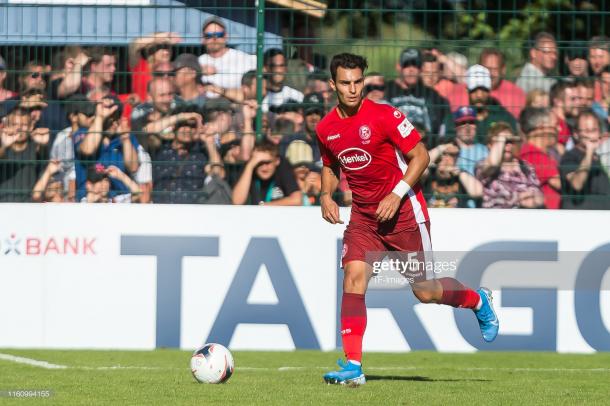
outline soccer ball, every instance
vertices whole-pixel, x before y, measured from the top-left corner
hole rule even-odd
[[[232,355],[228,349],[222,345],[214,343],[208,343],[194,352],[190,362],[192,374],[197,381],[201,383],[209,383],[214,384],[226,382],[231,376],[234,370],[234,361]]]

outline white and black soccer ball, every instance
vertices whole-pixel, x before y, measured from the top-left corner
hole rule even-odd
[[[231,353],[227,348],[222,345],[214,343],[208,343],[194,352],[190,362],[192,374],[197,381],[201,383],[207,383],[214,384],[226,382],[234,372],[234,361]]]

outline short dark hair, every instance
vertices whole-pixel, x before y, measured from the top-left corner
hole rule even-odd
[[[499,58],[500,60],[500,66],[504,68],[505,62],[504,54],[499,49],[493,48],[486,48],[484,49],[483,49],[479,57],[479,64],[483,65],[483,61],[486,57],[491,56],[495,56]]]
[[[580,122],[581,119],[587,117],[592,117],[597,123],[600,130],[601,132],[602,128],[602,123],[599,117],[595,113],[592,109],[588,108],[587,109],[583,109],[578,115],[576,119],[576,129],[578,133],[578,129]]]
[[[242,76],[241,81],[241,85],[246,86],[251,86],[254,81],[256,81],[256,77],[257,73],[256,70],[252,70],[245,72]]]
[[[93,64],[97,64],[100,63],[104,55],[116,56],[115,55],[109,48],[98,46],[89,49],[87,53],[90,57],[89,65]]]
[[[510,124],[504,121],[499,121],[494,123],[490,126],[490,127],[486,136],[486,143],[489,144],[492,142],[493,138],[500,134],[501,132],[506,131],[510,131],[514,136],[515,132],[513,129]]]
[[[254,150],[255,151],[266,152],[272,155],[274,158],[279,156],[279,150],[278,146],[268,141],[264,141],[260,143],[255,145]]]
[[[333,56],[330,65],[330,71],[333,81],[336,80],[336,74],[339,67],[346,69],[351,69],[360,68],[363,74],[368,67],[367,59],[365,57],[349,53],[342,53]]]
[[[285,54],[282,49],[278,48],[272,48],[265,51],[263,58],[264,64],[264,65],[268,65],[273,57],[280,55],[286,57]]]
[[[585,87],[591,89],[595,87],[595,83],[593,78],[585,77],[576,77],[574,81],[574,87]]]
[[[601,49],[607,52],[610,52],[610,38],[604,35],[599,35],[601,36],[595,36],[591,38],[588,45],[589,49]]]
[[[521,113],[519,119],[520,128],[523,133],[528,134],[535,130],[546,120],[550,117],[552,113],[550,108],[534,107],[526,107]]]
[[[567,81],[557,81],[550,89],[549,96],[549,100],[552,106],[555,99],[563,99],[565,96],[565,90],[572,87],[575,87],[575,83],[572,81]]]
[[[542,31],[543,32],[538,32],[533,38],[532,43],[531,41],[532,48],[537,48],[539,47],[541,42],[546,41],[551,41],[556,42],[555,38],[552,34],[548,32]]]

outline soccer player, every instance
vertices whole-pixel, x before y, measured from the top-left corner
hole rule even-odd
[[[431,251],[430,224],[425,201],[418,180],[428,165],[429,157],[418,132],[400,111],[386,104],[377,104],[363,97],[364,73],[367,67],[366,58],[344,52],[333,57],[330,67],[331,75],[330,85],[337,95],[338,105],[323,118],[316,130],[323,162],[322,174],[321,207],[323,218],[332,224],[342,224],[337,204],[331,198],[339,182],[339,169],[344,171],[353,196],[350,222],[345,230],[342,262],[344,277],[341,310],[341,332],[346,361],[338,360],[340,369],[324,375],[325,382],[333,384],[364,384],[366,380],[361,367],[362,341],[366,326],[365,292],[373,272],[370,253],[384,251],[410,252],[419,255]],[[431,273],[416,270],[406,275],[417,298],[423,303],[436,303],[473,310],[478,320],[484,340],[490,342],[497,336],[499,324],[497,316],[492,306],[491,292],[484,288],[474,291],[452,278],[435,279]]]

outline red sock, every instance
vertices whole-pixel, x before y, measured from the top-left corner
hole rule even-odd
[[[341,329],[343,348],[345,353],[346,359],[361,362],[362,354],[362,341],[366,326],[367,321],[365,299],[364,294],[343,293],[341,311]]]
[[[453,278],[439,278],[438,280],[441,284],[443,289],[442,298],[440,303],[454,307],[475,309],[479,302],[480,296],[477,292],[465,286],[457,280]]]

